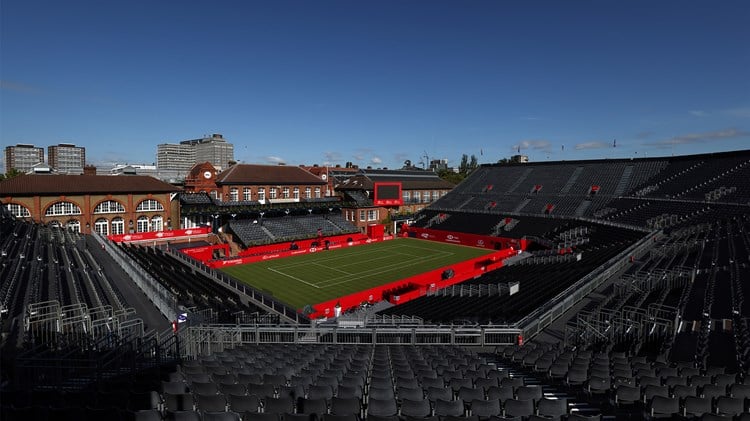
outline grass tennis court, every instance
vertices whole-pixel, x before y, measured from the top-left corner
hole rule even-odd
[[[394,240],[353,247],[344,248],[223,268],[222,270],[240,280],[261,290],[272,293],[275,297],[297,308],[301,308],[308,304],[314,304],[388,283],[493,252],[490,250],[415,239],[400,238]]]

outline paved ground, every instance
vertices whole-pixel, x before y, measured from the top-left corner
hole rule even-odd
[[[143,320],[146,332],[154,328],[158,333],[170,327],[172,325],[151,302],[148,298],[133,281],[111,257],[103,250],[98,242],[92,236],[85,236],[87,245],[90,252],[95,258],[106,274],[109,279],[113,281],[121,292],[128,304],[127,305],[134,308],[139,318]]]

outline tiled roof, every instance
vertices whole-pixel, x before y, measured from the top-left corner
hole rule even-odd
[[[150,176],[126,175],[113,176],[109,175],[21,175],[0,182],[0,196],[62,195],[83,194],[151,193],[158,193],[179,192],[179,188]]]
[[[217,185],[292,185],[296,184],[301,185],[325,185],[326,182],[302,168],[294,166],[270,165],[236,164],[220,174],[216,181]]]

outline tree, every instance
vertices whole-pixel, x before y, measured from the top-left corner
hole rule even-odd
[[[470,172],[474,170],[478,167],[478,161],[477,157],[473,154],[472,153],[468,167],[468,172]]]
[[[468,161],[469,159],[467,154],[463,154],[459,165],[459,173],[464,174],[464,175],[468,173],[469,165]]]
[[[454,184],[458,184],[465,178],[465,174],[458,173],[448,169],[438,171],[438,175],[441,179],[445,180]]]
[[[23,174],[24,173],[20,171],[15,168],[10,168],[4,175],[0,173],[0,181],[4,180],[5,179],[9,179]]]

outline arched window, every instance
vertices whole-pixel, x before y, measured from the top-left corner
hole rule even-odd
[[[284,199],[288,199],[290,194],[290,192],[289,187],[284,187],[282,190],[282,198]]]
[[[50,206],[46,211],[45,216],[53,216],[76,215],[80,215],[81,211],[79,207],[73,203],[69,202],[58,202]]]
[[[310,199],[312,197],[311,194],[311,189],[310,187],[306,187],[305,190],[305,199]]]
[[[258,200],[261,201],[265,201],[265,189],[264,187],[260,187],[259,189],[258,187]]]
[[[70,231],[78,233],[80,232],[80,221],[76,220],[70,220],[65,224],[65,228]]]
[[[293,199],[299,199],[300,191],[298,187],[294,187],[293,190]]]
[[[238,193],[238,188],[234,187],[230,189],[230,194],[229,192],[230,197],[230,201],[235,201],[235,202],[239,200]]]
[[[162,216],[158,215],[151,218],[151,227],[150,231],[163,231],[163,220]]]
[[[137,223],[136,232],[148,232],[149,230],[149,221],[148,217],[144,216],[140,216],[139,218],[138,216]]]
[[[315,198],[321,198],[321,188],[319,187],[315,187]]]
[[[30,211],[25,207],[19,204],[9,203],[6,206],[6,207],[12,215],[18,218],[23,218],[31,216]]]
[[[109,200],[100,203],[96,206],[94,210],[94,214],[117,213],[125,213],[125,207],[120,203],[116,201]]]
[[[112,234],[117,235],[124,234],[125,232],[125,222],[123,218],[121,217],[114,217],[111,222],[111,226]]]
[[[243,200],[246,201],[251,201],[252,199],[252,193],[250,188],[246,187],[243,190]]]
[[[162,205],[157,201],[152,199],[148,199],[139,203],[136,210],[137,212],[158,211],[163,211],[164,209]]]
[[[100,218],[95,221],[94,225],[94,229],[96,233],[100,234],[105,236],[109,234],[109,228],[108,230],[109,225],[107,220],[104,218]]]

